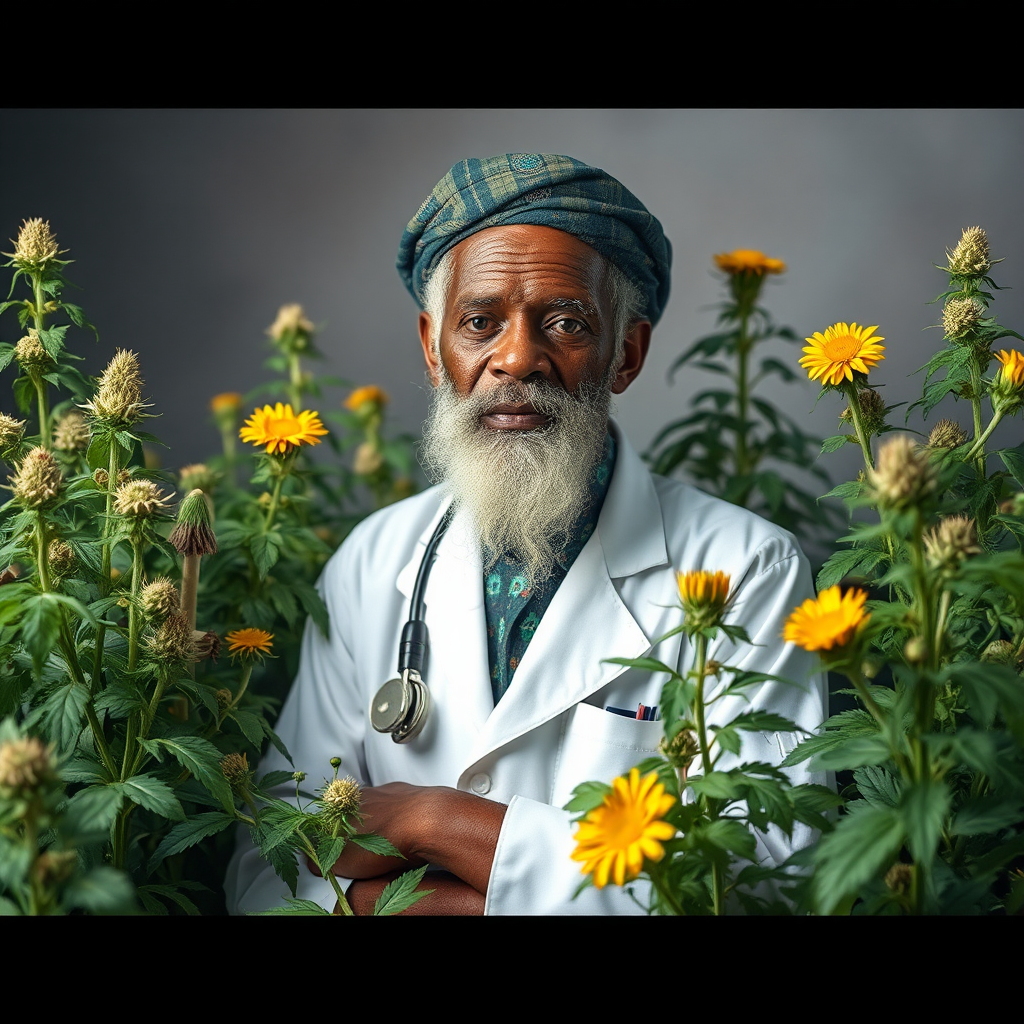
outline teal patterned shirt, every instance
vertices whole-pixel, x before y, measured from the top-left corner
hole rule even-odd
[[[570,540],[559,556],[553,574],[537,588],[527,588],[522,565],[513,555],[505,553],[484,575],[484,596],[492,693],[495,705],[507,690],[544,613],[563,579],[594,531],[607,492],[615,462],[616,450],[614,439],[607,433],[601,459],[591,473],[588,504],[570,531]]]

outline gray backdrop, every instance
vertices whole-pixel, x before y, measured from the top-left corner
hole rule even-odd
[[[163,417],[149,425],[171,448],[162,457],[168,470],[215,452],[219,441],[205,410],[214,392],[247,390],[265,379],[266,329],[282,302],[299,302],[324,330],[319,341],[328,356],[319,371],[385,387],[392,397],[392,428],[417,431],[427,405],[415,326],[417,308],[395,274],[394,258],[403,227],[435,182],[458,159],[507,151],[561,152],[604,168],[620,179],[660,218],[674,247],[673,293],[643,374],[618,403],[618,419],[641,450],[709,378],[693,371],[668,384],[665,369],[686,345],[712,329],[723,288],[712,268],[712,254],[740,247],[760,249],[789,265],[763,297],[777,321],[807,335],[841,319],[880,327],[887,358],[873,374],[889,403],[918,398],[922,378],[910,376],[941,341],[938,307],[927,304],[944,289],[946,277],[934,268],[967,225],[982,225],[990,235],[998,283],[1016,287],[999,295],[994,310],[1004,324],[1024,331],[1024,247],[1020,171],[1024,149],[1024,112],[1019,110],[813,109],[480,109],[7,110],[0,113],[0,239],[13,238],[23,218],[47,218],[73,260],[67,275],[83,290],[66,295],[81,304],[100,331],[99,344],[80,332],[72,343],[97,373],[117,346],[134,349],[142,359],[148,394]],[[817,387],[803,382],[765,391],[811,432],[834,434],[841,403],[831,396],[813,409]],[[860,454],[851,446],[826,462],[836,481],[856,471]],[[10,369],[0,376],[0,410],[12,412]],[[0,341],[18,340],[15,318],[0,316]],[[969,425],[970,409],[951,405],[943,410]],[[322,406],[335,409],[347,392],[339,389]],[[1020,421],[1000,430],[1014,444]],[[780,346],[795,363],[798,346]]]

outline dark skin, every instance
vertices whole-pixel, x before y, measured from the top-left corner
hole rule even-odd
[[[606,378],[614,353],[613,320],[606,264],[599,254],[576,237],[549,227],[518,225],[485,229],[453,248],[454,267],[440,334],[440,362],[461,396],[483,392],[505,382],[545,380],[572,393],[584,382],[598,384]],[[387,837],[407,858],[383,858],[349,843],[333,868],[335,874],[354,879],[346,894],[356,915],[369,914],[385,885],[403,871],[428,862],[443,871],[429,872],[421,887],[436,890],[409,908],[407,914],[482,915],[489,876],[507,805],[448,787],[419,787],[396,782],[364,789],[361,807],[366,828]],[[642,370],[650,342],[651,322],[639,321],[627,331],[623,360],[609,386],[613,395],[623,393]],[[481,416],[481,427],[496,430],[532,430],[546,425],[546,417],[524,404],[495,404]],[[440,382],[440,367],[431,342],[431,316],[422,311],[418,326],[428,374],[435,387]]]

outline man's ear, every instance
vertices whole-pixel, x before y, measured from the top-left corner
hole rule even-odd
[[[441,377],[439,363],[431,337],[431,331],[432,323],[430,315],[425,311],[421,311],[418,320],[418,329],[428,375],[433,386],[437,386]]]
[[[652,329],[651,321],[642,320],[635,323],[627,332],[624,345],[623,361],[610,388],[613,394],[622,394],[642,370],[648,352]]]

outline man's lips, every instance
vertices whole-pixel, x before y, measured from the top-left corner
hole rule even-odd
[[[481,416],[480,421],[487,429],[508,430],[525,430],[536,429],[547,426],[550,422],[550,418],[547,414],[539,412],[531,404],[496,404]]]

